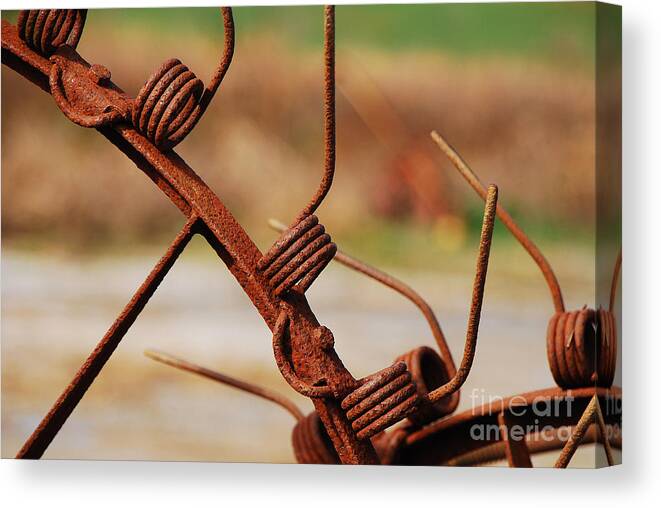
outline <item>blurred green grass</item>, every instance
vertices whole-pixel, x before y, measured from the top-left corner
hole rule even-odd
[[[471,56],[483,57],[493,55],[536,59],[545,58],[549,64],[566,62],[568,53],[572,55],[572,65],[578,65],[589,72],[594,64],[595,6],[594,2],[543,2],[539,3],[502,3],[381,5],[338,6],[337,11],[337,48],[361,45],[390,51],[439,50],[464,58]],[[295,47],[302,49],[319,46],[322,39],[320,6],[270,7],[234,7],[238,37],[249,37],[255,33],[279,32]],[[158,32],[178,29],[182,34],[206,32],[220,34],[217,8],[183,8],[153,9],[137,8],[133,9],[96,9],[93,14],[98,21],[129,30],[138,25],[144,30]],[[2,19],[15,20],[16,12],[7,11],[2,13]]]

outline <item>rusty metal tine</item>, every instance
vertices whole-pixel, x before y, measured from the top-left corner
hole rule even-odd
[[[563,448],[557,460],[554,465],[555,468],[566,468],[580,445],[590,425],[594,422],[599,406],[597,395],[595,394],[586,408],[568,441]],[[608,441],[605,432],[601,432],[606,443]],[[610,452],[610,443],[608,443],[608,449]],[[612,460],[612,456],[608,460]],[[610,455],[607,451],[607,456]]]
[[[612,280],[610,294],[609,311],[613,312],[614,307],[616,298],[618,282],[620,277],[622,258],[622,251],[620,248],[615,264]]]
[[[230,7],[223,7],[221,10],[223,18],[224,32],[224,51],[218,66],[200,99],[199,107],[202,113],[205,111],[223,80],[228,70],[233,58],[235,45],[235,31],[232,10]]]
[[[429,393],[427,398],[431,402],[435,402],[456,391],[462,386],[470,372],[475,353],[486,279],[498,196],[498,188],[494,185],[490,185],[487,192],[476,270],[474,281],[464,350],[461,362],[457,372],[449,382]]]
[[[371,266],[366,263],[355,258],[338,249],[333,260],[369,277],[399,293],[413,303],[422,313],[430,328],[435,341],[447,366],[449,375],[454,376],[456,369],[452,355],[441,327],[435,314],[428,302],[410,286],[391,275]],[[270,227],[277,231],[284,232],[288,227],[275,219],[269,219],[268,223]]]
[[[597,425],[603,441],[604,450],[606,455],[608,465],[611,466],[615,464],[614,459],[612,453],[612,448],[609,439],[608,432],[603,415],[601,410],[601,406],[599,400],[595,394],[595,399]]]
[[[497,214],[501,221],[533,259],[540,269],[550,290],[556,312],[564,312],[565,310],[562,292],[552,267],[536,245],[526,234],[502,206],[498,205]],[[476,174],[446,140],[436,131],[431,131],[431,137],[440,149],[449,159],[464,178],[482,199],[486,199],[486,189]]]
[[[166,252],[155,266],[110,328],[80,368],[71,382],[65,389],[17,454],[16,458],[35,459],[40,458],[82,398],[147,303],[190,240],[196,233],[197,216],[191,216]]]
[[[207,378],[243,391],[272,402],[280,406],[290,413],[297,421],[301,421],[304,417],[304,415],[293,401],[286,397],[276,392],[265,387],[259,386],[189,362],[184,360],[162,352],[151,350],[147,350],[143,352],[147,357],[163,364]]]
[[[330,190],[333,180],[335,170],[336,148],[335,89],[335,7],[327,4],[324,8],[324,61],[323,114],[324,124],[323,128],[324,148],[324,166],[323,175],[319,186],[315,194],[292,223],[292,227],[309,215],[315,212]]]

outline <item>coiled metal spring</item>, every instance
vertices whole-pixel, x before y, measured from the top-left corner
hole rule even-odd
[[[415,412],[410,413],[408,418],[412,423],[421,426],[451,413],[455,410],[458,391],[435,402],[431,402],[428,398],[429,393],[449,382],[452,377],[448,371],[446,365],[436,351],[429,347],[423,346],[412,350],[396,359],[406,364],[419,397],[419,404]]]
[[[170,59],[163,64],[149,79],[141,89],[135,101],[132,117],[134,126],[157,146],[174,146],[184,138],[192,129],[200,113],[198,105],[204,90],[204,83],[178,59]]]
[[[552,374],[559,387],[572,388],[594,385],[608,387],[612,385],[615,373],[617,353],[617,343],[615,318],[612,312],[603,309],[593,310],[585,307],[578,311],[556,313],[549,322],[547,333],[547,355]]]
[[[66,44],[74,48],[76,47],[82,34],[87,12],[86,10],[74,9],[66,10],[60,9],[46,10],[21,10],[18,16],[17,23],[19,37],[31,48],[44,56],[49,56],[55,52],[59,46]]]
[[[206,90],[203,83],[187,66],[177,59],[167,60],[154,72],[140,90],[134,102],[132,113],[133,125],[138,131],[160,149],[170,149],[183,140],[193,129],[208,106],[220,85],[232,61],[235,41],[234,26],[231,8],[221,8],[224,24],[224,51],[219,64]]]
[[[397,362],[391,366],[367,377],[362,385],[348,395],[342,400],[341,405],[356,434],[359,439],[368,439],[388,427],[405,418],[416,409],[418,402],[418,395],[410,374],[404,362]]]
[[[310,215],[291,228],[284,232],[271,248],[258,262],[258,268],[267,278],[272,289],[277,296],[297,285],[304,291],[307,290],[321,272],[332,259],[337,251],[336,245],[332,242],[323,225],[319,224],[316,216]]]
[[[292,443],[295,457],[298,463],[305,464],[339,464],[340,460],[328,435],[316,411],[314,411],[299,421],[292,431]]]

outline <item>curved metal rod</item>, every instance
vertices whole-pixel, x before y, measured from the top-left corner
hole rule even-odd
[[[565,310],[561,289],[551,266],[539,249],[502,206],[498,205],[497,214],[501,221],[533,259],[540,269],[550,290],[556,312],[564,312]],[[479,178],[447,141],[436,131],[431,131],[431,137],[445,154],[468,183],[482,199],[486,199],[487,191]]]
[[[290,386],[300,394],[311,398],[328,397],[333,395],[333,390],[331,386],[319,386],[321,387],[312,386],[300,380],[294,371],[284,351],[284,339],[288,329],[289,317],[284,309],[279,315],[274,328],[273,337],[273,347],[276,363],[282,375]]]
[[[301,211],[293,222],[293,226],[309,215],[315,212],[328,193],[332,184],[335,170],[336,148],[335,94],[335,6],[324,6],[324,61],[323,112],[324,124],[323,128],[324,148],[324,169],[320,184],[315,194],[308,203]]]
[[[621,270],[622,256],[622,250],[620,249],[616,260],[612,279],[610,295],[609,310],[612,313],[615,305],[618,282],[620,277]]]
[[[485,285],[497,206],[498,196],[498,187],[492,184],[487,191],[479,248],[470,309],[466,334],[466,339],[462,359],[456,374],[451,378],[449,382],[429,393],[427,397],[430,402],[435,402],[457,391],[464,383],[470,372],[475,353]]]
[[[289,399],[267,388],[259,386],[253,384],[189,362],[175,357],[168,354],[152,350],[145,350],[144,353],[147,357],[160,363],[210,379],[232,387],[273,402],[280,406],[290,413],[297,421],[301,421],[305,416],[296,405]]]
[[[177,128],[176,132],[172,134],[170,141],[170,145],[174,146],[183,140],[186,135],[194,128],[202,116],[216,92],[228,70],[232,60],[234,52],[235,40],[235,34],[232,10],[230,7],[223,7],[221,10],[223,18],[224,32],[224,51],[218,66],[208,85],[203,92],[199,102],[192,113],[184,123]]]
[[[221,12],[223,17],[224,35],[224,51],[218,66],[208,85],[203,93],[199,103],[199,107],[202,113],[204,112],[215,94],[225,76],[233,58],[235,43],[235,30],[232,11],[232,7],[222,7]]]
[[[103,337],[80,367],[72,380],[58,398],[16,455],[17,459],[39,459],[53,440],[92,384],[156,290],[192,238],[199,230],[199,217],[193,213],[164,254],[157,263]]]
[[[51,68],[49,79],[49,84],[52,96],[61,111],[73,122],[83,127],[92,128],[97,128],[107,124],[116,122],[122,120],[125,115],[119,110],[112,106],[108,111],[94,115],[89,115],[79,112],[72,106],[63,92],[62,79],[62,68],[55,62]]]

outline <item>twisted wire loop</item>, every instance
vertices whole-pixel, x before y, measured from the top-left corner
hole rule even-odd
[[[291,228],[285,231],[266,254],[258,261],[257,268],[268,280],[270,286],[276,297],[296,286],[305,292],[336,254],[337,248],[315,215],[310,215]]]
[[[343,399],[341,405],[356,434],[359,439],[367,439],[410,415],[417,407],[419,398],[415,386],[405,363],[400,361],[391,366],[361,380],[362,384]]]
[[[604,309],[593,310],[584,306],[580,311],[558,312],[550,319],[547,331],[547,354],[550,368],[555,381],[561,388],[576,388],[596,385],[609,388],[614,380],[617,354],[617,344],[615,318],[612,312]]]
[[[75,49],[81,37],[88,11],[84,9],[58,9],[46,10],[21,10],[18,15],[17,24],[19,37],[32,49],[44,56],[49,56],[55,52],[59,46],[66,44]]]
[[[210,103],[225,75],[233,57],[235,38],[234,25],[231,8],[221,8],[224,22],[224,51],[220,62],[206,90],[203,83],[184,63],[177,59],[167,60],[154,72],[140,90],[133,105],[132,118],[134,127],[160,149],[170,149],[179,143],[191,132]]]
[[[292,443],[295,457],[298,463],[305,464],[340,464],[340,460],[330,438],[327,433],[316,411],[314,411],[300,420],[294,428],[292,434]]]
[[[452,377],[441,357],[431,347],[423,346],[412,350],[405,354],[398,357],[396,361],[403,361],[407,367],[420,400],[415,412],[411,413],[407,418],[414,424],[421,426],[453,412],[456,406],[454,399],[450,396],[432,403],[428,398],[429,393],[449,382]]]

